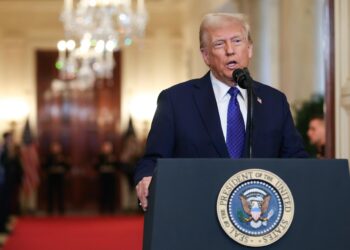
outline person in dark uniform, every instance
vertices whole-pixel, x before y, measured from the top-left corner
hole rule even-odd
[[[45,166],[44,166],[47,172],[48,182],[48,213],[51,214],[54,212],[54,207],[57,206],[59,214],[64,214],[65,210],[64,198],[65,176],[68,171],[70,167],[67,160],[62,151],[61,145],[57,142],[53,142],[50,147],[50,153],[46,162]]]
[[[5,169],[1,162],[0,163],[0,234],[6,232],[6,221],[5,208],[4,203],[5,205]],[[1,247],[1,242],[0,245]]]
[[[20,156],[19,146],[15,144],[13,140],[13,136],[11,132],[5,132],[3,135],[4,143],[1,152],[0,161],[4,178],[1,192],[0,227],[0,232],[7,232],[6,225],[8,222],[10,214],[20,214],[19,193],[22,182],[23,171]]]
[[[100,153],[95,167],[99,174],[99,208],[101,213],[115,213],[116,191],[116,171],[117,163],[116,158],[113,151],[113,146],[111,142],[107,141],[102,144]]]

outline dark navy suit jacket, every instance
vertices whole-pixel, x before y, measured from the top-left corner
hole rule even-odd
[[[158,104],[147,142],[145,155],[138,164],[135,174],[135,182],[138,183],[143,177],[152,175],[155,168],[157,158],[229,158],[221,125],[217,106],[209,72],[203,78],[191,80],[174,86],[161,92],[158,98]],[[255,94],[253,98],[253,139],[252,152],[254,158],[292,158],[307,157],[301,138],[294,125],[288,104],[285,95],[276,89],[254,81],[253,90]],[[247,140],[243,157],[248,157]]]

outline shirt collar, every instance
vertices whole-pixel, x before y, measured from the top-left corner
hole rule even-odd
[[[215,97],[217,100],[218,101],[223,101],[227,94],[228,95],[228,91],[231,87],[217,79],[211,71],[210,72],[210,76],[214,92],[215,96]],[[239,89],[240,93],[240,95],[243,99],[245,102],[247,99],[247,90],[245,89],[243,89],[237,85],[236,87]]]

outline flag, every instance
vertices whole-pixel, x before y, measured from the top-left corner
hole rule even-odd
[[[36,190],[39,184],[39,158],[38,154],[37,147],[34,142],[33,137],[29,123],[29,119],[27,119],[25,125],[22,136],[22,140],[21,155],[24,174],[23,179],[23,189],[25,195],[29,195]]]
[[[134,128],[133,121],[131,117],[129,117],[129,120],[127,129],[124,133],[124,136],[125,138],[131,136],[136,136],[136,133]]]

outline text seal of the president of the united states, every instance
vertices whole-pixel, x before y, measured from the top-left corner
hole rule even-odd
[[[288,230],[291,225],[294,214],[294,202],[291,191],[283,180],[273,173],[262,169],[249,169],[239,172],[228,179],[222,187],[217,200],[217,214],[221,226],[228,236],[242,245],[254,247],[260,247],[269,245],[280,239]]]

